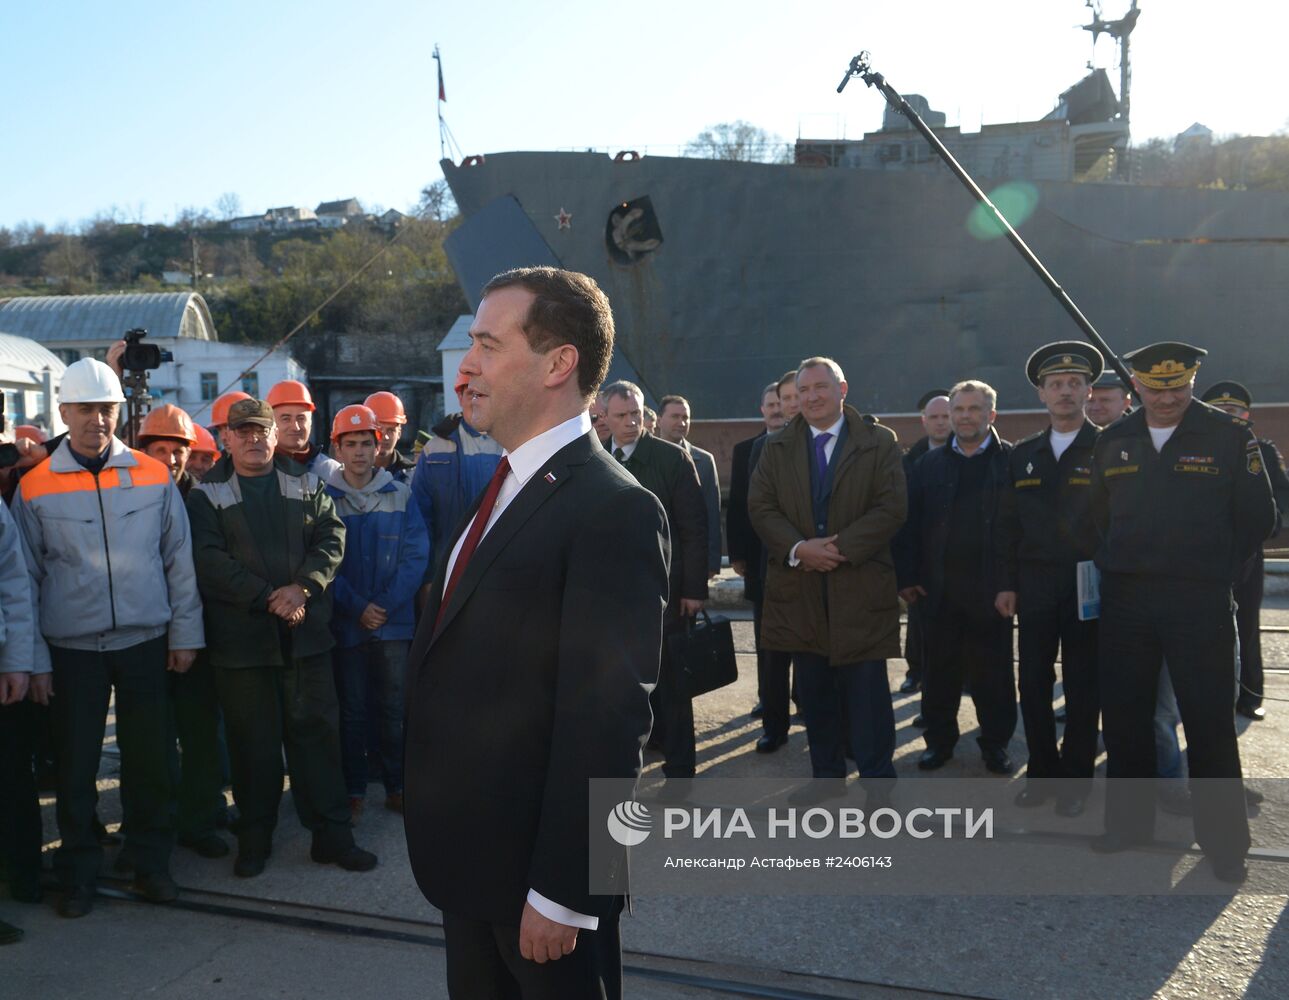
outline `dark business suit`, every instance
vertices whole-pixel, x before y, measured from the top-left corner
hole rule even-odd
[[[521,489],[482,538],[439,618],[447,558],[442,559],[408,662],[405,821],[412,872],[427,899],[444,911],[452,996],[514,995],[483,984],[518,980],[525,996],[578,997],[616,994],[621,973],[616,925],[623,895],[592,895],[589,890],[588,779],[636,777],[650,721],[647,690],[657,677],[669,557],[668,529],[661,506],[604,452],[593,433],[559,450]],[[529,890],[576,912],[600,918],[598,931],[580,931],[575,952],[542,966],[518,957],[518,927]],[[603,875],[626,887],[624,857]],[[462,535],[478,507],[477,500],[455,534]]]
[[[702,600],[707,598],[707,512],[696,468],[687,451],[647,433],[642,433],[623,467],[661,502],[671,529],[672,555],[670,574],[670,597],[664,617],[664,637],[660,673],[655,698],[664,757],[663,773],[669,778],[692,778],[695,772],[696,752],[691,699],[682,679],[672,670],[665,637],[684,628],[680,613],[680,598]]]

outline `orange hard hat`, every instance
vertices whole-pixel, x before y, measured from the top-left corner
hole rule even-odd
[[[211,425],[218,427],[224,427],[228,421],[228,411],[233,404],[241,400],[253,398],[244,391],[237,390],[226,393],[217,398],[211,406]]]
[[[14,433],[15,439],[27,439],[32,441],[37,444],[44,444],[48,440],[46,435],[38,426],[24,424],[14,426]]]
[[[138,435],[139,439],[152,438],[170,438],[184,440],[191,446],[197,442],[197,438],[192,420],[184,410],[172,404],[165,404],[150,411],[144,418],[140,426]]]
[[[363,404],[375,413],[379,422],[383,424],[395,424],[402,425],[407,423],[407,419],[402,401],[393,392],[379,391],[368,396]]]
[[[364,405],[353,404],[343,407],[335,416],[333,420],[331,435],[332,442],[336,442],[344,434],[361,431],[370,431],[379,437],[379,424],[376,412]]]
[[[293,405],[306,406],[311,412],[316,409],[308,389],[303,383],[295,380],[285,380],[276,384],[270,389],[266,398],[270,406],[274,408],[285,405]]]
[[[220,452],[214,437],[206,428],[200,425],[195,425],[196,442],[192,447],[193,453],[207,453],[218,457]]]

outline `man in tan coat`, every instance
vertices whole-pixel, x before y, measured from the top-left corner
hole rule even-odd
[[[761,639],[763,648],[791,652],[797,668],[798,701],[806,722],[814,778],[841,779],[846,775],[844,744],[848,740],[862,779],[893,778],[894,724],[885,659],[899,654],[898,600],[890,542],[906,516],[906,488],[896,434],[844,403],[848,387],[840,367],[831,359],[816,357],[803,361],[796,374],[802,412],[768,440],[751,481],[748,504],[751,523],[768,551]],[[839,782],[828,791],[840,792]]]

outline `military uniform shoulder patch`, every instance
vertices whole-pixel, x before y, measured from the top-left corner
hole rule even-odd
[[[1246,444],[1246,468],[1249,474],[1255,476],[1262,475],[1264,468],[1261,449],[1258,442],[1255,438],[1250,437]]]

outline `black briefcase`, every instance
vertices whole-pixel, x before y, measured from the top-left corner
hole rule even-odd
[[[727,686],[737,680],[738,675],[730,620],[724,616],[709,617],[706,611],[702,611],[697,618],[687,619],[683,631],[674,632],[667,639],[672,665],[678,670],[690,698]]]

